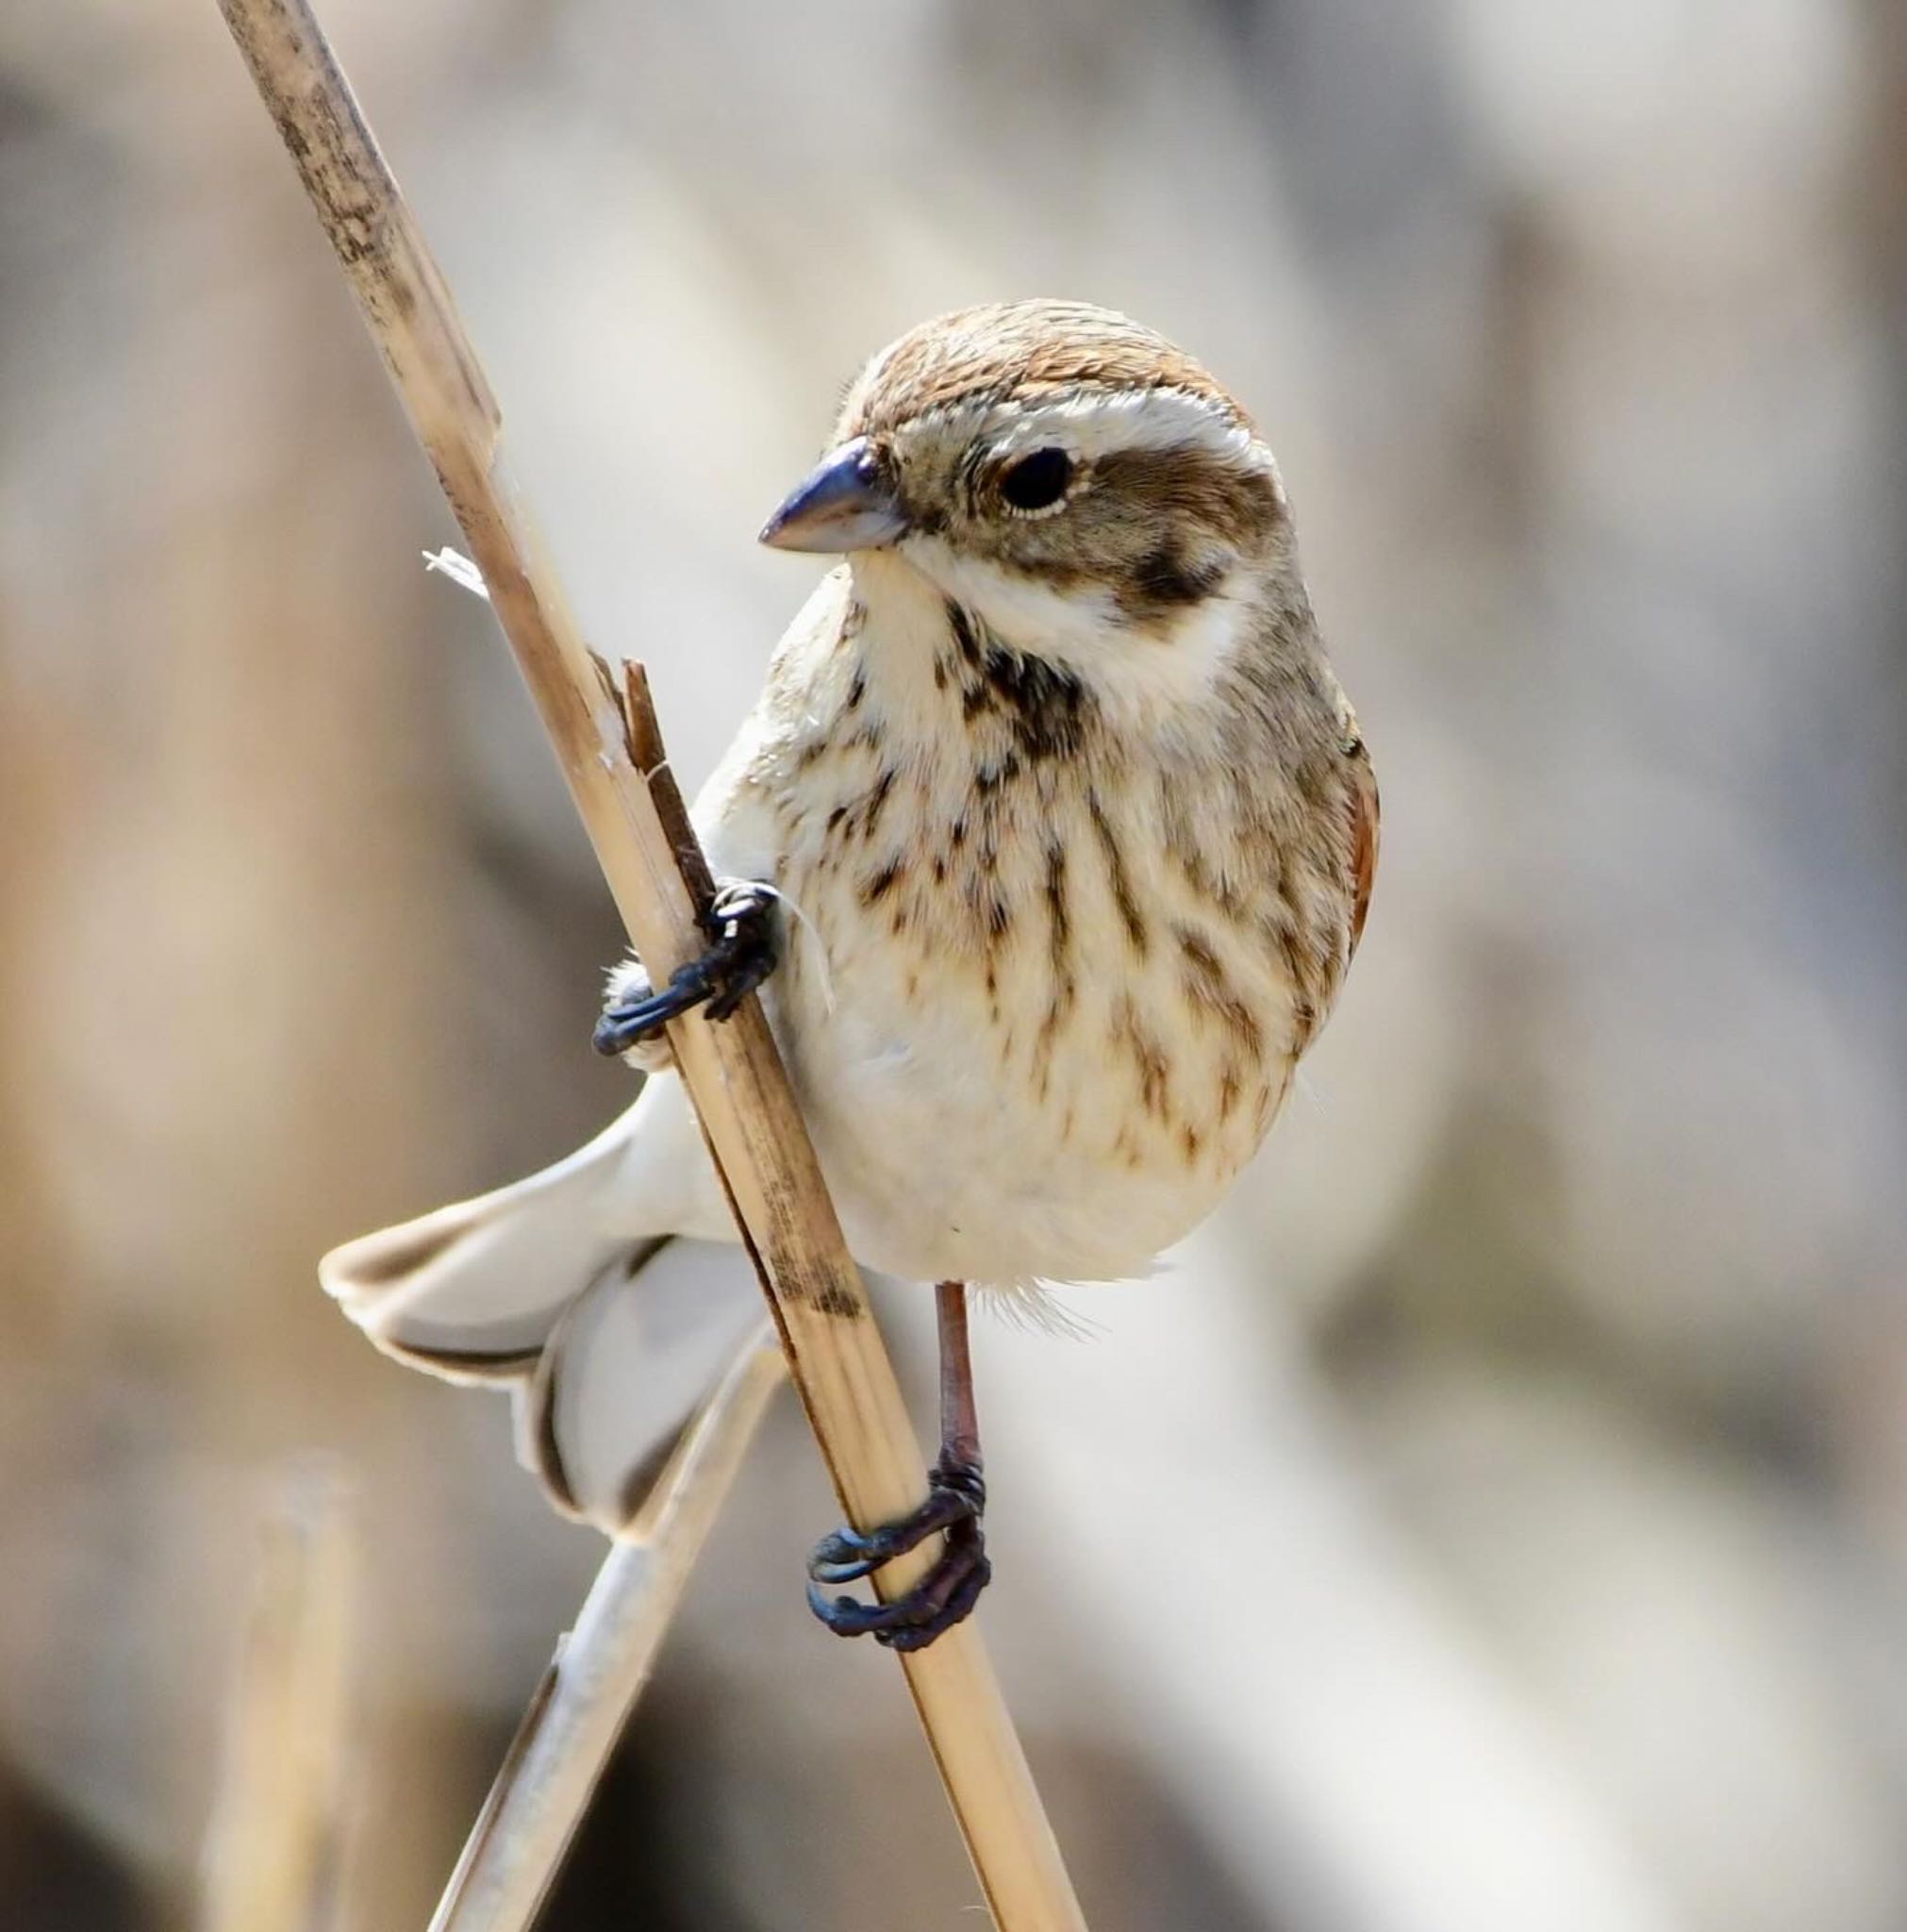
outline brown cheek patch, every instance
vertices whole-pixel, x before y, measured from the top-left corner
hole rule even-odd
[[[1282,512],[1269,475],[1240,470],[1198,447],[1114,452],[1096,462],[1091,488],[1080,505],[1086,541],[1100,553],[1102,579],[1109,585],[1119,621],[1130,628],[1168,632],[1173,620],[1221,591],[1237,559],[1263,556],[1272,541]],[[1091,528],[1096,511],[1102,526]]]
[[[1093,467],[1093,489],[1122,503],[1153,525],[1192,525],[1208,534],[1214,541],[1246,555],[1258,554],[1269,541],[1284,514],[1270,475],[1219,459],[1204,449],[1183,447],[1116,451],[1099,458]]]
[[[1140,627],[1200,604],[1221,587],[1230,572],[1227,558],[1218,556],[1196,557],[1169,539],[1149,553],[1120,576],[1114,591],[1114,601],[1123,622]]]

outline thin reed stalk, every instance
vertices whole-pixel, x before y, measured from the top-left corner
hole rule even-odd
[[[739,1354],[684,1437],[624,1538],[612,1546],[572,1630],[559,1648],[505,1759],[430,1925],[430,1932],[519,1932],[532,1924],[549,1890],[679,1605],[696,1559],[730,1494],[771,1396],[783,1380],[784,1363],[766,1323]]]
[[[500,413],[437,267],[309,8],[302,0],[221,0],[222,8],[345,271],[406,410],[435,467],[554,743],[605,878],[638,951],[658,984],[705,944],[696,917],[708,893],[707,871],[667,763],[639,667],[619,679],[584,646],[512,482],[503,450]],[[718,1027],[695,1014],[670,1027],[672,1044],[770,1302],[792,1376],[849,1520],[864,1529],[905,1513],[921,1500],[920,1457],[895,1378],[758,1002]],[[976,1625],[970,1621],[901,1662],[988,1906],[1002,1932],[1084,1932],[1084,1921]],[[882,1593],[906,1590],[934,1558],[931,1545],[889,1565],[874,1581]]]
[[[334,1464],[299,1457],[272,1477],[260,1532],[248,1623],[231,1695],[216,1797],[205,1847],[199,1924],[203,1932],[323,1932],[337,1921],[342,1800],[346,1790],[347,1702],[356,1623],[357,1524],[353,1500]]]

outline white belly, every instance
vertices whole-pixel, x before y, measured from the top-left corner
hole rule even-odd
[[[1065,846],[1062,934],[1055,939],[1050,849],[1031,841],[994,856],[987,881],[1011,917],[990,944],[988,920],[949,913],[971,903],[960,876],[936,878],[926,858],[868,906],[865,872],[818,867],[788,882],[807,919],[791,923],[788,956],[771,987],[771,1008],[854,1252],[869,1265],[909,1277],[1000,1285],[1135,1276],[1211,1211],[1268,1128],[1288,1078],[1289,998],[1272,961],[1233,948],[1225,983],[1249,1021],[1191,1000],[1181,929],[1209,934],[1211,911],[1178,903],[1186,889],[1136,866],[1131,889],[1145,904],[1146,948],[1135,947],[1083,813]]]

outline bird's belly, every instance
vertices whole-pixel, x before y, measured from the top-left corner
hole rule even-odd
[[[1050,975],[998,961],[990,982],[983,965],[885,941],[876,947],[832,949],[827,986],[798,973],[776,1002],[785,1047],[851,1246],[865,1264],[919,1280],[955,1278],[992,1284],[1121,1278],[1137,1274],[1212,1210],[1261,1138],[1284,1091],[1285,1062],[1245,1064],[1219,1027],[1197,1021],[1166,975],[1110,973],[1103,981],[1076,976],[1061,1001]]]

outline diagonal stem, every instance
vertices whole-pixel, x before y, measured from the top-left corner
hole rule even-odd
[[[764,1325],[743,1347],[672,1455],[626,1540],[617,1541],[602,1566],[569,1638],[561,1644],[500,1769],[430,1925],[429,1932],[520,1932],[533,1923],[605,1768],[627,1713],[647,1680],[698,1556],[732,1490],[769,1400],[782,1380],[782,1364]]]
[[[441,275],[306,0],[221,0],[222,9],[353,288],[406,409],[439,477],[554,744],[604,873],[638,953],[658,983],[699,952],[711,882],[666,762],[639,672],[621,691],[586,650],[503,460],[501,415]],[[863,1529],[904,1514],[920,1500],[917,1453],[904,1406],[758,1001],[751,998],[720,1028],[694,1013],[670,1024],[670,1041],[769,1300],[791,1373],[849,1520]],[[1003,1932],[1085,1932],[1082,1914],[983,1645],[970,1623],[903,1660],[907,1681],[991,1912]],[[929,1557],[915,1551],[875,1578],[877,1591],[905,1591],[924,1573]]]

